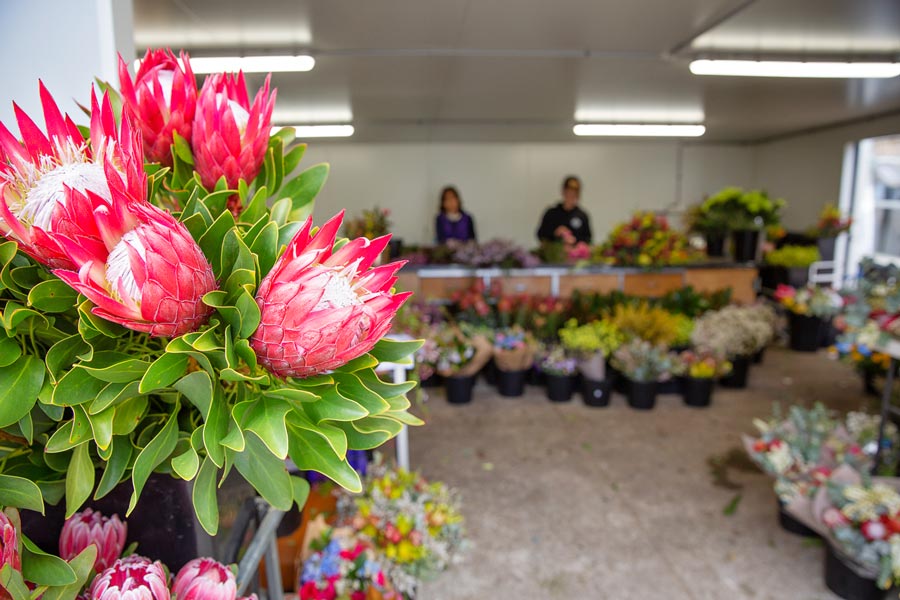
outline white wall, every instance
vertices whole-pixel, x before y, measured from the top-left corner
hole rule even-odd
[[[0,4],[0,71],[3,75],[3,92],[0,96],[0,121],[7,125],[13,133],[17,132],[12,105],[13,100],[42,127],[43,121],[38,92],[38,79],[42,80],[64,111],[70,114],[77,123],[86,123],[87,119],[74,101],[89,105],[90,89],[95,77],[117,84],[116,51],[127,57],[134,57],[132,4],[129,0],[4,0]]]
[[[814,224],[823,205],[830,202],[837,204],[839,200],[844,149],[847,143],[869,137],[900,133],[900,115],[888,117],[758,145],[754,147],[754,179],[757,186],[765,188],[772,194],[786,199],[789,203],[784,215],[785,227],[794,230],[802,230]]]
[[[303,163],[331,162],[331,175],[317,202],[316,219],[318,223],[345,206],[350,216],[375,205],[391,209],[395,234],[409,243],[430,243],[434,236],[433,223],[437,208],[439,190],[448,183],[459,187],[466,209],[475,216],[480,240],[498,237],[512,239],[530,248],[536,245],[535,232],[543,209],[557,201],[563,176],[576,173],[584,181],[583,206],[591,215],[595,241],[601,241],[611,227],[638,209],[678,208],[694,202],[726,185],[752,185],[753,179],[752,148],[735,146],[696,145],[682,146],[673,141],[656,141],[554,144],[478,144],[373,144],[331,143],[313,140]]]

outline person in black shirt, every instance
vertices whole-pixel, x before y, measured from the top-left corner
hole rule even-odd
[[[578,206],[581,190],[581,182],[577,176],[567,176],[563,183],[563,197],[560,203],[546,210],[541,221],[537,236],[541,242],[549,242],[560,241],[567,244],[573,244],[580,242],[591,243],[592,237],[588,214]]]

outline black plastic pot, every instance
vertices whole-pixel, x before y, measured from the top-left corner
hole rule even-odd
[[[733,258],[735,262],[751,262],[756,259],[759,237],[759,230],[738,230],[731,233]]]
[[[776,498],[779,512],[779,524],[785,531],[802,537],[813,538],[819,538],[820,535],[793,517],[785,510],[784,505],[780,499]]]
[[[608,375],[606,379],[599,381],[583,378],[581,382],[581,392],[585,405],[593,407],[605,407],[609,405],[610,400],[613,390],[613,379]]]
[[[833,261],[835,257],[836,237],[822,237],[817,239],[817,246],[819,251],[820,257],[822,261]]]
[[[685,377],[682,381],[682,394],[685,405],[695,407],[706,407],[711,404],[712,394],[715,383],[715,380],[711,378],[703,378]]]
[[[175,573],[190,560],[211,552],[211,542],[196,520],[192,503],[190,483],[164,474],[152,473],[144,487],[139,501],[134,511],[127,519],[127,544],[137,543],[140,554],[154,560],[159,560]],[[54,506],[46,505],[44,516],[29,510],[21,510],[23,533],[42,549],[53,554],[59,554],[59,538],[65,519],[65,500]],[[108,516],[118,514],[121,519],[125,520],[133,488],[129,480],[119,485],[110,493],[99,500],[91,500],[85,505]]]
[[[444,382],[444,378],[436,373],[434,373],[429,377],[425,379],[420,382],[420,386],[423,388],[434,388],[441,387]]]
[[[820,318],[812,316],[789,313],[789,326],[790,340],[789,345],[792,350],[803,352],[815,352],[819,349],[819,344],[822,322]]]
[[[827,319],[821,319],[821,322],[819,334],[819,348],[828,348],[836,344],[838,333],[833,324],[831,318]]]
[[[769,265],[761,265],[758,269],[760,280],[760,285],[763,290],[773,290],[777,289],[778,285],[786,285],[788,282],[788,275],[787,271],[784,267]]]
[[[890,590],[883,590],[878,587],[876,580],[860,576],[851,569],[842,559],[830,544],[826,544],[824,567],[824,575],[826,587],[840,597],[846,600],[883,600]]]
[[[743,389],[747,387],[751,358],[747,356],[740,356],[732,359],[732,369],[731,373],[720,380],[720,386],[733,389]]]
[[[682,380],[679,378],[670,378],[664,381],[657,382],[657,394],[668,395],[678,395],[682,394],[683,390]]]
[[[786,269],[787,278],[787,285],[797,288],[804,287],[807,285],[809,278],[809,267],[792,267]]]
[[[764,360],[766,347],[764,347],[761,349],[752,356],[752,364],[762,364]]]
[[[870,372],[865,372],[861,374],[863,381],[863,389],[865,394],[874,397],[881,397],[881,392],[876,385],[876,376]]]
[[[491,386],[497,385],[498,377],[498,370],[492,358],[485,365],[482,369],[480,373],[484,378],[486,383]]]
[[[706,252],[708,257],[723,257],[725,253],[725,246],[726,236],[725,232],[711,232],[705,234],[706,244]]]
[[[451,404],[466,404],[471,402],[472,398],[472,393],[475,382],[475,376],[471,376],[459,377],[454,376],[445,378],[445,386],[447,401]]]
[[[658,391],[658,383],[654,381],[648,382],[641,382],[629,380],[627,398],[629,406],[638,410],[650,410],[654,408]]]
[[[546,376],[546,393],[548,398],[554,402],[566,402],[571,400],[574,391],[575,383],[575,377],[568,375],[555,375],[547,373]]]
[[[541,370],[536,367],[533,367],[528,371],[526,379],[526,383],[529,385],[538,386],[542,386],[546,385],[546,376]]]
[[[510,397],[519,397],[523,395],[527,376],[529,371],[528,370],[514,371],[503,371],[498,369],[497,374],[497,386],[498,392],[501,396]]]

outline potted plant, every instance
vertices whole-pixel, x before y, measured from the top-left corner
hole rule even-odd
[[[881,392],[876,384],[877,380],[885,376],[890,365],[890,355],[873,350],[867,345],[860,342],[850,342],[838,341],[830,350],[830,354],[844,363],[852,366],[862,379],[864,392],[869,395],[881,398]]]
[[[534,363],[535,347],[536,343],[532,335],[519,327],[499,330],[494,334],[493,357],[497,370],[497,387],[500,395],[508,397],[517,397],[523,395],[527,374]]]
[[[807,352],[816,352],[820,346],[823,330],[827,325],[830,329],[831,319],[840,312],[842,305],[842,300],[839,294],[830,289],[816,286],[809,286],[798,289],[790,286],[781,285],[775,290],[774,297],[778,303],[789,311],[790,348],[796,351]]]
[[[785,204],[783,200],[771,200],[766,192],[759,190],[746,191],[735,187],[728,187],[707,198],[701,206],[701,212],[711,213],[728,222],[732,237],[732,249],[733,257],[736,262],[747,262],[755,260],[759,244],[759,232],[767,226],[779,223],[779,211]]]
[[[472,329],[448,324],[438,331],[436,336],[437,350],[436,372],[444,378],[447,401],[452,404],[466,404],[471,402],[476,376],[491,358],[493,346],[482,334],[472,334]]]
[[[819,250],[814,246],[786,245],[768,252],[764,256],[764,266],[760,271],[763,289],[775,290],[778,285],[783,284],[799,287],[805,286],[808,282],[809,268],[812,264],[821,260]]]
[[[586,405],[598,407],[607,406],[612,389],[612,374],[607,372],[606,362],[611,353],[624,342],[625,337],[615,325],[606,320],[599,320],[580,325],[572,318],[558,334],[565,350],[576,357],[579,371],[582,375],[581,392]]]
[[[834,260],[836,238],[841,234],[849,230],[852,224],[852,218],[844,217],[839,208],[834,203],[828,203],[823,208],[819,215],[818,221],[815,227],[809,229],[806,234],[817,241],[819,251],[824,260]]]
[[[752,356],[766,346],[774,334],[769,314],[769,309],[761,306],[741,306],[731,305],[716,311],[710,311],[695,321],[691,344],[697,349],[710,351],[718,355],[727,357],[732,364],[732,370],[730,374],[719,381],[724,387],[746,388]]]
[[[665,347],[642,340],[633,340],[617,348],[613,355],[612,363],[618,371],[627,378],[627,395],[629,405],[633,408],[641,410],[651,410],[655,405],[659,382],[667,379],[671,375],[672,365],[672,360]]]
[[[554,346],[547,349],[540,360],[539,367],[546,377],[546,395],[552,402],[565,402],[571,400],[574,389],[577,366],[576,360],[566,354],[565,349],[561,346]]]
[[[731,372],[731,362],[708,351],[704,352],[698,352],[689,350],[676,355],[673,366],[673,373],[683,380],[682,387],[683,399],[687,406],[704,407],[709,406],[715,381]]]
[[[728,220],[722,211],[716,211],[704,210],[704,202],[693,206],[687,213],[687,225],[688,231],[695,232],[704,236],[706,244],[706,255],[712,258],[722,258],[725,254],[725,244],[729,230]]]

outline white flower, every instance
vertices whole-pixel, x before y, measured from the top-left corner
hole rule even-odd
[[[789,445],[785,443],[782,443],[768,452],[766,456],[776,473],[784,473],[791,467],[794,461]]]

